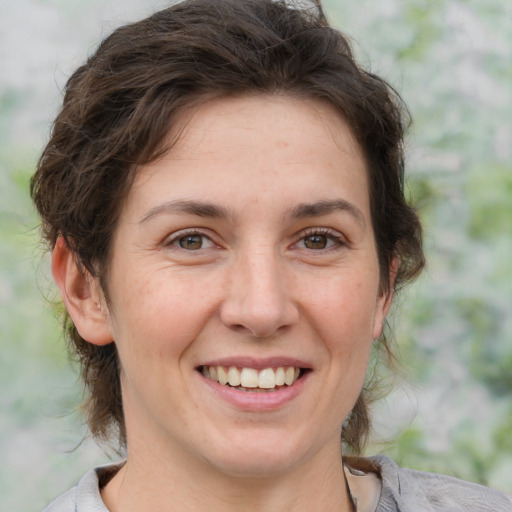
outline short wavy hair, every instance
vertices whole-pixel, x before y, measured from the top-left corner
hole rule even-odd
[[[107,277],[111,244],[123,203],[132,184],[137,166],[148,163],[171,148],[162,145],[174,121],[184,109],[215,97],[260,93],[279,94],[326,101],[345,119],[362,149],[368,169],[371,215],[379,260],[382,290],[390,289],[389,272],[393,260],[399,261],[394,287],[398,288],[415,277],[424,265],[420,221],[404,197],[403,136],[409,122],[407,110],[399,96],[385,81],[360,67],[354,59],[348,39],[328,24],[319,0],[306,7],[279,0],[186,0],[138,22],[121,27],[104,40],[94,54],[67,81],[62,107],[54,122],[49,142],[43,152],[31,182],[31,195],[42,219],[42,232],[51,250],[60,236],[74,253],[83,271],[99,278],[108,300]],[[71,352],[79,361],[87,395],[83,405],[91,432],[98,439],[108,441],[117,436],[121,448],[127,443],[122,404],[118,356],[115,343],[97,347],[81,337],[68,315],[64,313],[64,325]],[[368,408],[369,389],[364,388],[345,424],[342,441],[354,453],[359,453],[369,433],[370,423]]]

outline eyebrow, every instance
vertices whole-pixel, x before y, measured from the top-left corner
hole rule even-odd
[[[227,219],[232,217],[229,211],[224,207],[207,202],[190,200],[173,200],[158,205],[152,208],[139,220],[139,224],[143,224],[156,216],[164,214],[184,214],[193,215],[201,217]],[[287,212],[287,216],[293,219],[302,219],[312,217],[317,217],[340,211],[350,213],[364,228],[366,225],[364,214],[358,208],[348,201],[341,199],[333,200],[322,200],[310,203],[301,203],[293,207]]]
[[[333,200],[322,200],[310,203],[302,203],[292,208],[288,213],[291,218],[300,219],[311,217],[317,217],[340,211],[348,213],[353,217],[361,224],[363,228],[366,227],[366,222],[365,217],[361,210],[351,203],[343,199],[335,199]]]
[[[201,217],[220,218],[226,218],[230,217],[228,210],[212,203],[189,200],[175,200],[160,204],[152,208],[139,220],[139,224],[144,223],[158,215],[167,214],[184,214],[193,215]]]

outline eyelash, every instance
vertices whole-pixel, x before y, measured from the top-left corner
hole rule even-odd
[[[188,250],[183,247],[179,247],[179,241],[188,237],[195,236],[201,237],[204,244],[204,240],[208,240],[212,245],[215,245],[211,238],[207,235],[196,229],[189,229],[174,234],[169,238],[165,240],[165,245],[169,247],[175,247],[179,249]],[[206,247],[201,247],[194,250],[190,250],[187,252],[193,252],[198,251]]]
[[[322,236],[326,238],[328,242],[332,242],[333,245],[329,247],[317,249],[310,249],[308,250],[321,252],[322,251],[335,250],[345,245],[346,245],[341,235],[338,233],[326,228],[310,228],[303,232],[301,237],[298,243],[301,242],[310,237],[317,236]]]
[[[331,250],[335,250],[345,245],[346,245],[342,238],[338,233],[326,228],[310,228],[301,233],[300,240],[293,245],[297,245],[310,237],[319,236],[327,238],[327,245],[330,241],[332,245],[315,249],[304,247],[302,249],[318,252]],[[175,247],[179,249],[188,250],[184,247],[179,246],[179,241],[188,237],[195,236],[201,237],[202,241],[202,246],[196,249],[190,249],[186,252],[193,252],[209,248],[211,247],[203,247],[204,243],[204,240],[208,240],[212,245],[216,245],[209,236],[202,232],[196,229],[189,229],[173,234],[172,237],[165,241],[165,246]]]

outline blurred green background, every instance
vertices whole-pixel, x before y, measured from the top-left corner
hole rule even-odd
[[[368,68],[388,79],[403,95],[415,119],[408,138],[408,193],[419,209],[425,226],[425,242],[429,265],[423,277],[400,297],[394,321],[396,348],[404,364],[403,375],[396,382],[395,391],[375,406],[375,434],[369,453],[384,452],[413,468],[447,473],[512,492],[512,2],[508,0],[325,0],[326,12],[335,25],[353,37],[355,51]],[[56,495],[71,486],[90,466],[106,461],[108,456],[86,437],[86,429],[76,408],[82,392],[76,373],[69,364],[52,303],[56,293],[50,281],[48,260],[38,239],[37,221],[28,197],[28,181],[48,135],[66,77],[90,54],[98,43],[119,24],[140,18],[168,4],[162,0],[0,0],[0,454],[0,510],[39,511]]]

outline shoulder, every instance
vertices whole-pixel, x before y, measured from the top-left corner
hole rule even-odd
[[[45,508],[43,512],[109,512],[101,499],[100,486],[99,482],[106,478],[108,480],[110,476],[116,473],[123,463],[119,464],[110,464],[93,469],[87,472],[79,481],[77,485],[58,497]]]
[[[69,490],[65,493],[61,495],[53,501],[45,508],[43,512],[74,512],[76,509],[76,491],[77,487],[76,486]]]
[[[512,498],[498,491],[476,484],[471,483],[455,478],[443,475],[422,472],[400,467],[392,460],[384,456],[376,456],[369,459],[379,470],[382,482],[382,493],[377,512],[512,512]]]

